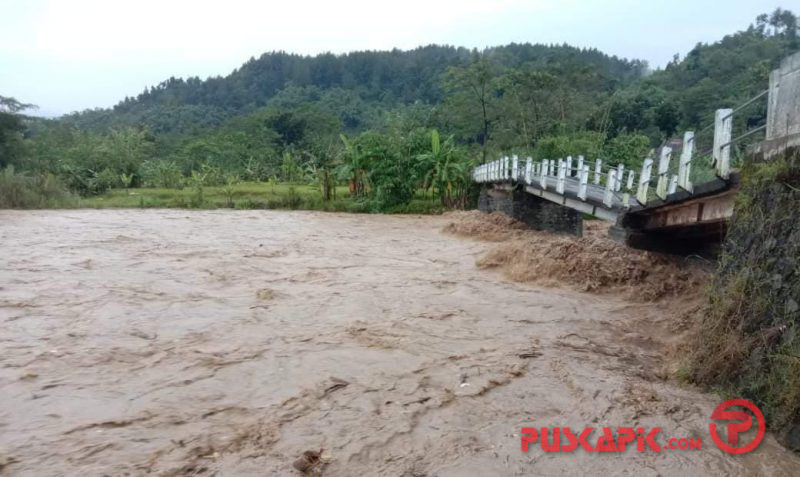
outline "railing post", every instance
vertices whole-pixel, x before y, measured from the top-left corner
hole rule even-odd
[[[589,166],[582,163],[582,156],[579,156],[579,163],[580,167],[578,173],[579,179],[580,181],[578,191],[578,196],[581,200],[585,201],[587,196],[587,189],[589,174]]]
[[[630,200],[631,192],[633,191],[633,187],[635,175],[634,171],[631,168],[628,172],[627,182],[623,196],[623,206],[626,208],[630,208]]]
[[[660,155],[658,172],[659,173],[656,191],[656,194],[660,199],[665,200],[667,196],[667,191],[669,183],[668,171],[669,169],[669,163],[671,159],[671,155],[672,149],[667,146],[663,146]]]
[[[531,184],[532,171],[533,165],[531,156],[526,159],[524,182],[527,184]]]
[[[615,187],[615,191],[620,191],[622,187],[622,183],[624,176],[624,165],[620,163],[617,168],[616,182]]]
[[[596,159],[595,165],[594,178],[594,184],[600,184],[600,178],[602,170],[602,163],[601,159]]]
[[[512,159],[512,180],[514,181],[518,181],[519,179],[519,167],[518,169],[519,163],[518,156],[513,154]]]
[[[616,181],[617,169],[609,169],[607,177],[605,191],[603,202],[607,207],[612,207],[613,201],[613,193],[616,186]]]
[[[497,179],[495,180],[499,181],[503,180],[503,164],[504,160],[501,156],[497,161],[497,169],[496,171],[497,175]]]
[[[639,181],[639,185],[637,193],[637,200],[641,205],[645,205],[647,202],[648,191],[650,178],[652,170],[653,163],[653,159],[647,158],[644,162],[642,167],[642,171],[640,175]]]
[[[678,186],[691,193],[693,189],[690,178],[691,170],[691,163],[694,145],[694,132],[688,131],[684,134],[682,150],[680,158],[678,180]]]
[[[572,175],[572,156],[567,156],[566,162],[565,167],[566,165],[566,171],[565,176],[567,177],[571,177]]]
[[[672,175],[670,181],[669,180],[668,194],[674,194],[677,190],[678,180],[678,176],[676,175]]]
[[[716,174],[723,179],[728,179],[730,174],[730,155],[731,145],[730,145],[732,130],[732,109],[718,109],[715,114],[715,120],[713,150],[712,155],[715,162]]]
[[[565,186],[566,168],[566,163],[563,159],[559,159],[558,162],[557,188],[556,189],[557,193],[562,194],[564,193]]]
[[[541,188],[546,191],[547,187],[547,171],[549,166],[547,159],[543,159],[540,165],[539,169],[540,174],[539,179]]]

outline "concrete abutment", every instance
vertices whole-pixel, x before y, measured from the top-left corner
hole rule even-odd
[[[580,212],[525,192],[520,188],[493,188],[489,186],[482,188],[478,202],[478,209],[484,212],[502,212],[526,224],[532,229],[581,236],[583,229],[583,220]]]

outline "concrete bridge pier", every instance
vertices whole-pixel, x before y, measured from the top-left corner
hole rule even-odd
[[[540,197],[525,192],[521,186],[500,186],[484,185],[480,193],[478,203],[478,209],[484,212],[502,212],[526,224],[532,229],[573,235],[582,237],[583,225],[582,214],[578,211],[549,201]]]

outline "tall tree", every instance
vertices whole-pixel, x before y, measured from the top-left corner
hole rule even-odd
[[[17,163],[22,155],[23,145],[23,134],[25,127],[19,112],[34,107],[33,105],[23,103],[11,97],[0,96],[0,168]]]
[[[482,163],[486,162],[488,143],[490,139],[493,125],[497,116],[495,108],[498,99],[497,66],[490,61],[489,56],[485,53],[476,53],[468,65],[461,67],[450,67],[445,76],[445,88],[452,96],[454,104],[460,109],[466,109],[467,119],[477,110],[480,130],[477,141],[481,144]]]

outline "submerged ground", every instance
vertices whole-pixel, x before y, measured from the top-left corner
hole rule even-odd
[[[797,475],[800,460],[767,437],[756,452],[734,457],[716,449],[708,434],[709,415],[722,399],[664,380],[661,336],[649,334],[648,319],[665,329],[665,307],[612,294],[597,295],[511,282],[495,271],[475,267],[491,245],[441,233],[449,218],[261,211],[73,210],[24,212],[0,211],[0,475],[301,475],[292,465],[305,451],[322,451],[323,464],[308,470],[329,475],[533,475],[574,474]],[[661,426],[660,445],[670,437],[702,438],[702,450],[609,453],[543,452],[537,443],[527,452],[520,451],[520,427]]]

